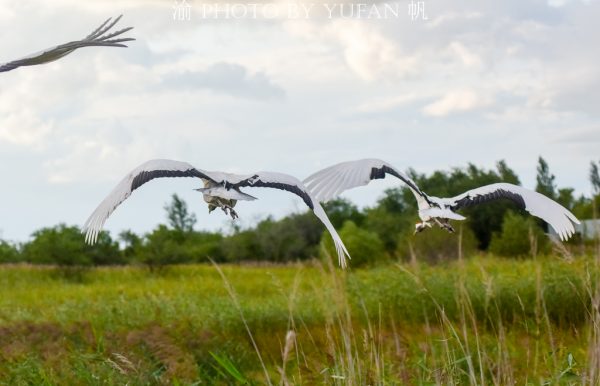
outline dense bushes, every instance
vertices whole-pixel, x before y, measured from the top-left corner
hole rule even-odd
[[[382,261],[387,258],[383,242],[376,233],[360,228],[356,224],[351,221],[346,221],[339,232],[339,234],[351,255],[352,259],[351,263],[353,267],[358,267],[377,263]],[[329,255],[325,257],[333,257],[337,258],[332,238],[328,234],[324,234],[323,241],[324,251]]]
[[[547,238],[544,233],[536,223],[536,221],[530,217],[527,218],[508,211],[504,218],[501,232],[495,233],[492,238],[490,246],[490,251],[495,254],[502,256],[534,256],[539,253],[544,253],[549,251],[549,247]]]
[[[20,257],[19,252],[16,246],[7,242],[0,240],[0,263],[10,263],[19,261]]]
[[[44,228],[34,233],[32,240],[24,245],[21,251],[21,260],[27,262],[39,264],[55,264],[61,266],[80,266],[114,264],[124,263],[117,243],[112,240],[107,232],[101,232],[98,236],[98,240],[96,244],[92,245],[86,244],[84,240],[84,236],[77,227],[61,224],[51,228]]]

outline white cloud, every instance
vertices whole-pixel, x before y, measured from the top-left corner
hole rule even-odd
[[[401,107],[420,99],[421,98],[414,93],[408,93],[403,95],[397,96],[378,98],[364,102],[357,106],[357,111],[364,113],[382,112],[387,111]]]
[[[490,98],[468,89],[458,90],[448,92],[444,96],[432,103],[427,105],[423,109],[423,113],[430,116],[438,117],[442,117],[453,113],[470,111],[489,105],[491,102]]]
[[[363,79],[370,81],[389,78],[401,78],[416,71],[418,62],[417,57],[401,52],[396,42],[388,38],[375,28],[369,24],[359,20],[336,20],[332,26],[343,47],[345,59],[349,67]]]
[[[418,55],[404,52],[399,45],[397,40],[387,37],[377,24],[363,20],[349,19],[335,19],[324,21],[293,21],[285,23],[289,32],[311,42],[308,44],[324,45],[327,50],[338,50],[342,52],[344,61],[348,68],[363,81],[392,80],[402,79],[417,72],[420,61]]]
[[[482,65],[482,61],[481,57],[476,54],[466,47],[461,43],[457,41],[453,41],[449,46],[449,50],[460,59],[460,60],[466,67],[471,68],[480,68]]]
[[[3,113],[0,117],[0,143],[4,141],[10,144],[28,147],[37,150],[44,147],[44,143],[55,129],[53,121],[43,120],[36,116],[30,109],[25,108],[21,108],[13,112]]]

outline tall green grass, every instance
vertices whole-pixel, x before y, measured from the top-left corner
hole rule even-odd
[[[506,260],[485,256],[435,266],[394,264],[369,269],[344,271],[334,268],[333,263],[279,266],[177,266],[158,273],[132,267],[94,269],[71,278],[60,275],[51,267],[0,266],[0,380],[6,384],[270,384],[284,385],[309,384],[362,385],[389,384],[452,385],[475,384],[597,384],[600,380],[600,325],[597,260],[587,256],[567,261],[552,256],[533,260]]]

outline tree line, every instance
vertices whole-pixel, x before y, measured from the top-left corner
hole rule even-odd
[[[209,258],[218,262],[268,261],[281,263],[306,260],[321,256],[334,255],[332,243],[319,220],[311,212],[295,213],[278,220],[268,217],[251,227],[243,228],[233,223],[231,231],[200,231],[195,228],[197,220],[184,201],[174,194],[171,201],[165,206],[166,222],[142,236],[127,230],[114,237],[105,231],[101,232],[95,245],[87,245],[78,227],[61,224],[35,231],[27,242],[15,243],[0,240],[0,263],[14,263],[49,264],[61,266],[89,266],[135,264],[143,264],[153,269],[172,264],[207,262]],[[526,214],[509,201],[500,201],[463,209],[467,220],[456,225],[458,236],[435,228],[414,236],[414,225],[418,220],[416,202],[409,189],[400,186],[386,190],[373,206],[360,209],[350,201],[342,198],[324,204],[325,209],[353,257],[352,266],[358,266],[393,259],[409,259],[414,258],[435,262],[484,251],[503,256],[529,256],[551,252],[552,245],[544,233],[548,231],[545,224]],[[471,164],[446,171],[436,171],[427,176],[408,169],[408,174],[425,191],[434,196],[449,197],[483,185],[499,182],[507,182],[520,185],[519,176],[503,161],[498,161],[495,169],[487,170]],[[575,197],[573,188],[558,187],[546,161],[540,157],[538,161],[536,190],[560,203],[581,219],[595,218],[600,199],[600,163],[591,162],[589,174],[592,195]],[[592,242],[576,237],[569,243],[572,249],[584,247]]]

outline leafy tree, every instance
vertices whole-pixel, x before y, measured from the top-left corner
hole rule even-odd
[[[257,243],[261,254],[260,259],[279,262],[289,261],[304,260],[316,256],[316,249],[319,244],[323,230],[323,226],[313,213],[307,212],[300,214],[294,214],[278,221],[274,221],[270,218],[260,222],[256,228]]]
[[[499,176],[502,181],[505,182],[511,183],[516,185],[520,185],[520,181],[516,173],[511,169],[508,166],[504,160],[497,161],[496,167]]]
[[[379,262],[387,258],[384,246],[382,242],[379,238],[376,233],[360,228],[351,221],[347,221],[339,232],[339,234],[352,257],[351,263],[353,267],[357,267],[369,265]],[[335,250],[331,237],[324,237],[322,243],[327,254],[337,260],[337,253]]]
[[[180,231],[169,228],[162,224],[146,235],[141,244],[135,247],[135,253],[134,258],[138,261],[148,266],[151,270],[160,269],[168,265],[190,263],[207,261],[209,257],[216,261],[223,261],[223,254],[221,248],[222,237],[219,233],[201,232],[188,232],[183,240]]]
[[[23,256],[24,260],[32,263],[43,264],[53,264],[64,267],[83,266],[87,266],[95,264],[117,264],[122,262],[117,243],[113,242],[107,232],[100,232],[97,243],[93,245],[86,244],[84,236],[78,227],[60,224],[56,227],[44,228],[33,233],[32,240],[26,243],[23,247]]]
[[[375,207],[366,209],[364,213],[363,227],[367,230],[376,233],[383,243],[385,248],[389,253],[393,253],[396,249],[398,240],[398,236],[405,228],[411,228],[418,219],[416,214],[417,208],[414,196],[408,188],[391,188],[385,190],[383,195],[377,202]]]
[[[600,195],[600,178],[599,165],[593,161],[591,161],[590,170],[590,181],[592,186],[593,194],[596,195]]]
[[[0,240],[0,263],[12,263],[20,261],[20,255],[17,246],[11,243],[7,242],[3,240]]]
[[[379,199],[376,206],[382,209],[389,213],[396,214],[400,215],[405,213],[407,208],[407,202],[406,195],[401,188],[389,188],[384,191],[383,197]],[[411,202],[415,200],[411,198]]]
[[[146,265],[152,270],[158,269],[171,264],[181,263],[185,261],[184,254],[184,249],[182,243],[180,231],[171,229],[163,224],[161,224],[151,232],[145,235],[143,243],[136,254],[136,259],[140,262]]]
[[[546,161],[540,156],[538,160],[537,173],[536,181],[537,181],[536,187],[536,191],[552,199],[556,199],[556,191],[555,176],[550,172],[549,167]]]
[[[224,261],[224,255],[221,247],[222,245],[223,236],[219,233],[207,232],[192,232],[186,239],[184,245],[186,262],[206,262],[208,258],[210,258],[215,261],[220,262]]]
[[[174,230],[182,234],[192,232],[197,220],[195,214],[189,212],[187,204],[184,200],[180,199],[176,194],[173,194],[171,203],[164,206],[165,211],[166,209],[169,226]]]
[[[193,228],[196,222],[196,216],[188,211],[187,203],[174,194],[171,203],[165,205],[169,226],[161,224],[151,232],[145,235],[143,239],[129,231],[124,232],[120,235],[122,240],[125,244],[124,255],[131,256],[137,261],[147,265],[152,270],[159,269],[169,265],[205,261],[209,256],[217,261],[223,260],[223,254],[221,248],[222,235],[216,233],[204,232],[195,232]]]
[[[334,227],[338,228],[342,227],[345,221],[351,221],[360,226],[363,222],[365,217],[363,213],[361,213],[357,206],[347,199],[343,198],[338,198],[322,204],[326,212]]]
[[[245,230],[237,229],[235,233],[223,239],[221,244],[221,248],[224,260],[230,262],[237,262],[246,260],[259,260],[262,252],[259,244],[256,229],[251,229]]]
[[[108,233],[104,231],[99,233],[97,241],[94,245],[84,244],[84,252],[90,259],[92,265],[121,265],[127,262],[120,250],[118,242],[113,240]]]
[[[503,221],[502,231],[494,234],[490,246],[490,251],[495,254],[503,256],[511,256],[515,257],[532,255],[534,253],[543,253],[549,251],[549,244],[546,236],[534,220],[530,217],[526,218],[513,212],[507,212]]]
[[[367,209],[364,224],[364,229],[371,232],[375,233],[382,242],[386,251],[392,253],[397,249],[398,237],[406,228],[414,228],[413,225],[416,221],[419,221],[415,211],[408,210],[401,214],[390,212],[384,209],[384,206],[375,206],[377,207]]]
[[[125,258],[128,259],[134,256],[142,245],[142,239],[136,234],[130,230],[123,230],[119,235],[119,240],[123,243],[123,247],[124,247],[122,252]]]
[[[574,190],[573,188],[559,188],[557,198],[557,202],[564,206],[566,208],[570,210],[574,207],[575,203],[575,199],[573,194]]]

